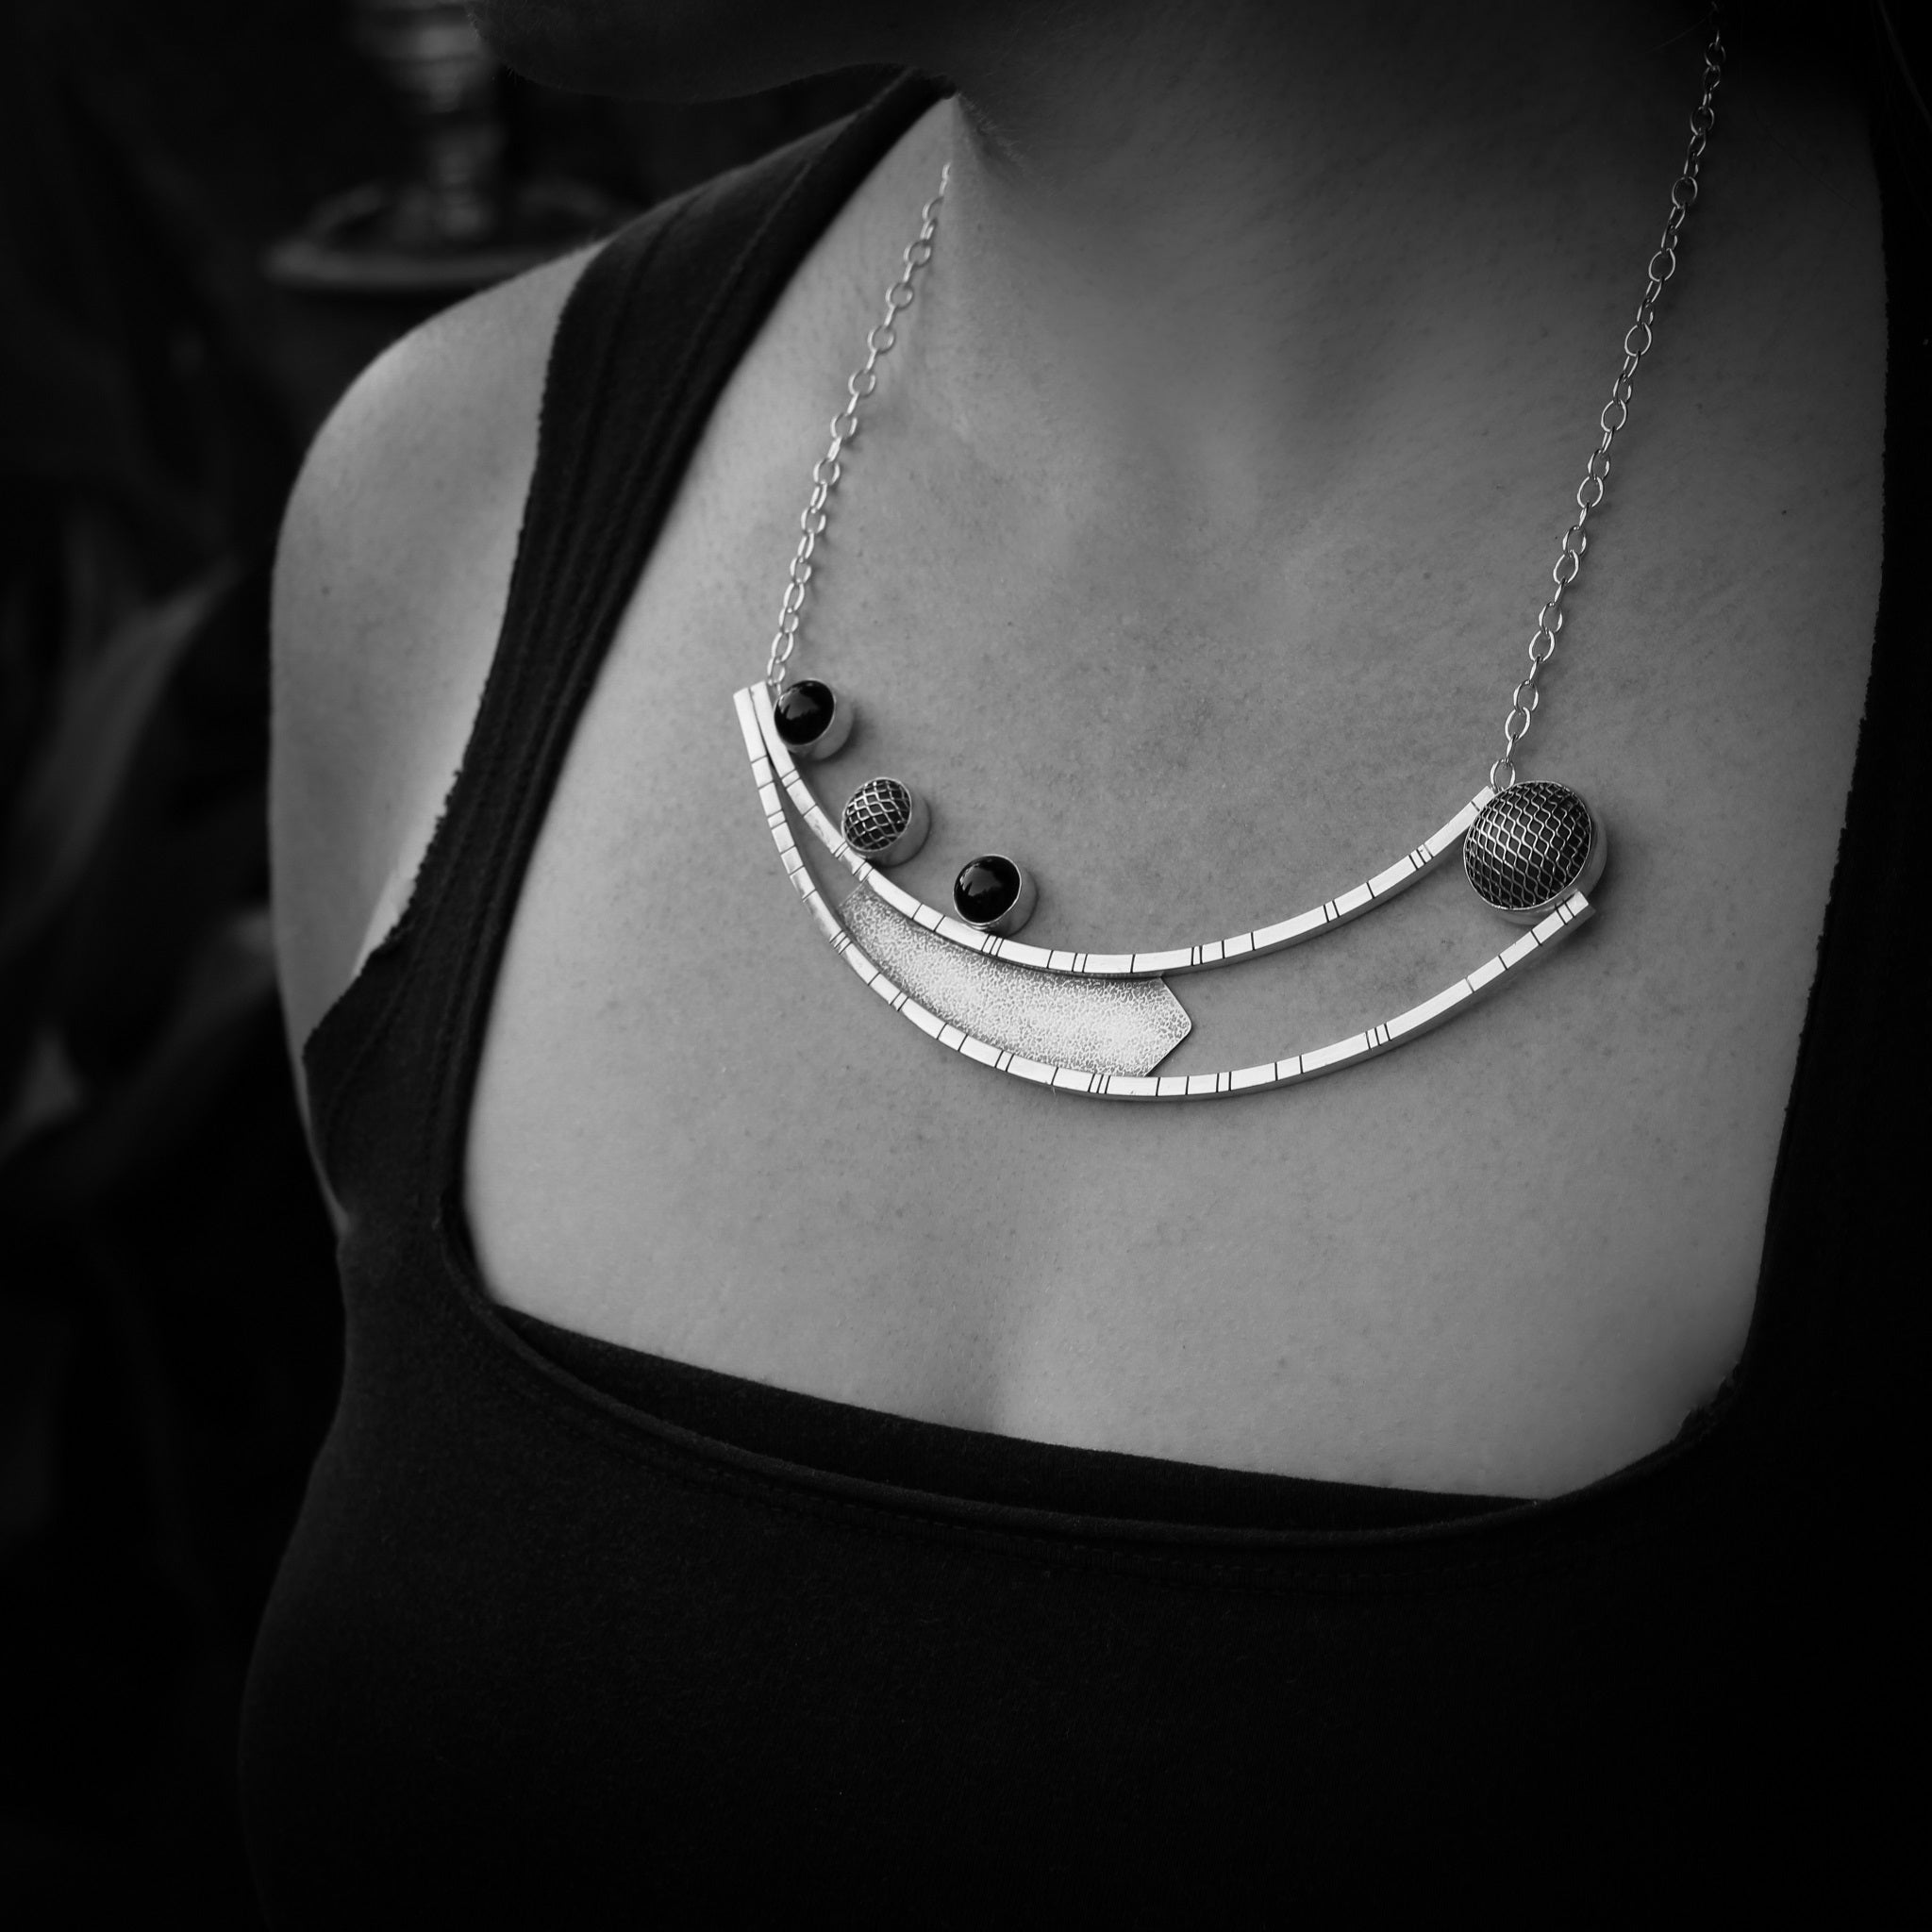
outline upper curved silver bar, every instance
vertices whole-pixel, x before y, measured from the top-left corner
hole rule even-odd
[[[776,782],[825,849],[897,912],[957,944],[1012,963],[1051,972],[1110,977],[1146,977],[1205,970],[1293,946],[1353,919],[1417,882],[1448,857],[1494,791],[1487,786],[1433,835],[1382,873],[1294,917],[1218,941],[1177,947],[1106,953],[1044,948],[984,932],[908,894],[851,846],[819,806],[790,751],[776,731],[769,688],[761,682],[737,694],[741,721],[747,705],[756,721],[757,738],[746,737],[756,765],[762,758],[770,770],[759,785]]]

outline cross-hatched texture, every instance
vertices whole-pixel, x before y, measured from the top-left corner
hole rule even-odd
[[[1480,897],[1500,910],[1519,912],[1548,904],[1564,892],[1582,873],[1590,853],[1591,835],[1590,814],[1580,796],[1562,785],[1544,781],[1522,782],[1493,798],[1477,816],[1464,840],[1464,867],[1471,885]]]
[[[874,854],[886,850],[907,828],[912,817],[912,796],[903,783],[889,777],[874,777],[864,784],[849,798],[842,814],[842,833],[849,844],[859,853]]]

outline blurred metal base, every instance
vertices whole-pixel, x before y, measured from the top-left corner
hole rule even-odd
[[[324,202],[300,230],[271,247],[262,263],[269,279],[287,289],[357,295],[458,295],[492,285],[607,235],[635,210],[588,184],[553,176],[507,188],[488,220],[449,223],[423,184],[368,184]]]

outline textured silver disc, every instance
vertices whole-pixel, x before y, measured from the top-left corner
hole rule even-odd
[[[1463,841],[1465,876],[1479,898],[1515,924],[1535,924],[1573,891],[1589,892],[1601,874],[1607,851],[1603,831],[1580,795],[1561,784],[1530,780],[1513,786],[1490,800],[1477,814]]]
[[[879,775],[865,782],[849,797],[841,816],[841,832],[848,845],[874,864],[888,866],[908,861],[923,845],[929,824],[929,814],[924,802],[899,779]]]

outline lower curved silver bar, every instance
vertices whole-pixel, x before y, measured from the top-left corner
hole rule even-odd
[[[1365,1031],[1312,1051],[1242,1068],[1193,1074],[1163,1076],[1070,1067],[1026,1057],[974,1037],[909,997],[841,927],[833,944],[865,985],[933,1040],[991,1069],[1057,1091],[1115,1100],[1157,1101],[1207,1099],[1291,1086],[1368,1060],[1431,1031],[1497,991],[1592,916],[1594,908],[1579,892],[1506,950],[1431,999]]]
[[[867,986],[932,1040],[998,1072],[1058,1091],[1118,1100],[1166,1100],[1212,1098],[1292,1085],[1367,1060],[1435,1029],[1499,990],[1586,923],[1595,910],[1585,895],[1577,891],[1500,954],[1425,1002],[1362,1032],[1318,1049],[1241,1068],[1184,1076],[1117,1071],[1111,1066],[1069,1067],[986,1041],[913,997],[860,944],[819,890],[792,839],[782,795],[773,779],[750,691],[738,693],[738,710],[767,819],[786,872],[830,944]],[[1045,1052],[1047,1040],[1065,1037],[1043,1019],[1036,1025]],[[926,989],[928,1000],[946,1002],[943,985]],[[1074,991],[1062,980],[1057,990],[1063,994]]]

